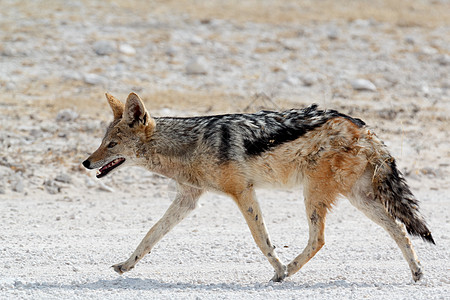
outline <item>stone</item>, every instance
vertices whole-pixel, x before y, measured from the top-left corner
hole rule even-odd
[[[287,84],[292,86],[296,86],[300,83],[298,78],[293,76],[289,76],[285,78],[283,82],[287,83]]]
[[[122,44],[121,46],[120,44],[119,51],[122,53],[127,55],[132,56],[136,54],[136,50],[130,45],[126,44]]]
[[[44,186],[46,190],[49,194],[56,194],[61,192],[61,187],[53,180],[47,180],[45,181],[44,182]]]
[[[339,37],[339,32],[337,28],[335,27],[333,27],[328,29],[327,36],[329,40],[337,40]]]
[[[71,109],[63,109],[58,112],[56,117],[56,121],[65,122],[70,122],[75,120],[79,117],[78,113],[74,111]]]
[[[2,56],[11,57],[17,55],[17,50],[7,45],[3,45],[0,49],[0,52]]]
[[[110,55],[115,52],[116,52],[117,48],[117,46],[115,42],[113,41],[105,40],[101,40],[96,42],[95,42],[93,46],[93,49],[97,55],[103,56],[106,55]]]
[[[438,53],[438,50],[433,47],[427,46],[425,46],[421,48],[421,53],[427,55],[434,55]]]
[[[169,47],[165,50],[165,54],[172,57],[176,56],[179,52],[179,48],[171,46]]]
[[[11,182],[11,189],[15,192],[22,193],[24,190],[24,186],[23,179],[19,176],[15,176],[15,177]]]
[[[72,70],[67,70],[62,73],[62,78],[66,80],[75,80],[80,81],[84,78],[83,77],[79,72]]]
[[[353,21],[352,24],[359,27],[370,27],[368,26],[372,25],[372,21],[368,19],[357,19]]]
[[[208,73],[207,70],[207,66],[203,59],[199,58],[194,58],[196,59],[193,59],[186,64],[186,73],[189,75],[204,75]]]
[[[304,86],[311,86],[315,84],[318,80],[317,76],[314,74],[304,74],[301,78]]]
[[[42,130],[40,129],[39,129],[34,128],[29,131],[30,136],[35,137],[33,138],[38,138],[42,136],[43,136]]]
[[[72,178],[68,174],[64,173],[61,173],[57,175],[54,180],[60,182],[64,183],[69,184],[72,182]]]
[[[107,81],[108,80],[104,77],[96,74],[90,73],[86,73],[88,74],[84,74],[84,82],[92,85],[105,85]]]
[[[7,82],[5,86],[5,89],[8,91],[12,91],[16,89],[16,84],[13,82]]]
[[[416,43],[414,37],[410,36],[406,36],[408,37],[405,37],[404,42],[405,40],[405,43],[412,45],[414,45]]]
[[[193,45],[200,45],[204,43],[204,40],[200,37],[196,35],[194,35],[189,38],[189,42]]]
[[[439,56],[437,60],[440,65],[445,66],[450,65],[450,55],[444,54],[440,56]]]
[[[376,91],[376,87],[371,81],[364,79],[359,78],[361,79],[356,79],[351,82],[352,87],[354,90],[361,91]]]

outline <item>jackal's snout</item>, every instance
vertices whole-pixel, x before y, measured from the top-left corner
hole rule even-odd
[[[89,169],[93,169],[90,167],[91,164],[89,160],[87,158],[86,160],[82,162],[82,164],[85,168]]]

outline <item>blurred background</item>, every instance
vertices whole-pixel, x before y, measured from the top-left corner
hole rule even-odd
[[[64,164],[67,169],[76,169],[85,156],[97,146],[105,124],[111,116],[103,94],[108,91],[123,101],[131,90],[136,92],[145,100],[147,108],[153,116],[208,114],[302,107],[314,102],[364,119],[386,140],[393,140],[394,155],[408,158],[407,164],[401,163],[407,174],[442,177],[449,171],[450,146],[448,137],[450,81],[450,5],[448,1],[429,0],[401,1],[289,1],[214,1],[14,1],[2,0],[0,24],[0,99],[1,111],[0,140],[2,144],[0,164],[8,174],[30,172],[33,164]],[[8,190],[8,183],[4,182],[1,191]]]

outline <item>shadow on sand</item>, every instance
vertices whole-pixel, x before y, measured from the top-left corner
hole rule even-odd
[[[122,277],[117,279],[105,280],[98,280],[94,282],[67,284],[61,284],[45,282],[41,283],[29,283],[23,286],[24,289],[54,289],[77,290],[81,289],[94,290],[152,290],[156,291],[171,290],[195,290],[199,291],[204,290],[241,291],[252,291],[269,289],[274,290],[314,290],[339,288],[343,289],[362,288],[371,288],[383,286],[395,286],[401,284],[384,283],[370,284],[359,282],[352,282],[345,280],[334,280],[327,282],[323,282],[312,284],[299,284],[294,282],[272,283],[250,283],[246,284],[234,283],[212,283],[172,282],[166,282],[158,280],[136,278]]]

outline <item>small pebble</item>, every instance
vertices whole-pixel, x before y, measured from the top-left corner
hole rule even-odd
[[[120,44],[119,50],[121,53],[132,56],[136,54],[136,50],[130,45],[126,44],[122,44],[121,46]]]
[[[73,181],[72,180],[71,176],[65,173],[60,173],[62,174],[58,174],[55,178],[55,182],[56,181],[69,184]]]
[[[5,86],[6,90],[8,91],[12,91],[16,89],[16,87],[15,83],[11,82],[7,82]]]
[[[83,77],[79,72],[71,70],[67,70],[62,73],[62,78],[66,80],[75,80],[80,81],[84,78]]]
[[[311,86],[315,84],[318,80],[317,76],[313,74],[306,74],[301,77],[304,86]]]
[[[328,30],[327,35],[328,39],[333,40],[337,40],[339,37],[339,32],[337,28],[333,27]]]
[[[67,122],[73,121],[77,119],[79,117],[78,113],[74,111],[71,109],[63,109],[57,113],[56,120],[56,121]]]
[[[5,45],[1,48],[0,53],[2,56],[11,57],[17,55],[17,50],[13,48],[10,46]]]
[[[203,59],[199,58],[196,58],[187,63],[186,68],[186,73],[189,75],[203,75],[207,74],[207,66]]]
[[[16,176],[16,177],[11,183],[11,187],[14,192],[22,193],[24,190],[24,185],[23,180],[20,176]]]
[[[204,40],[200,37],[196,35],[189,37],[189,42],[193,45],[200,45],[204,43]]]
[[[439,57],[437,60],[440,65],[445,66],[450,65],[450,55],[446,54],[444,54],[440,56]]]
[[[292,86],[296,86],[299,85],[300,82],[298,78],[293,76],[289,76],[284,79],[284,82]]]
[[[422,54],[429,55],[434,55],[438,53],[438,50],[434,48],[429,46],[426,46],[421,49]]]
[[[44,182],[44,186],[46,190],[49,194],[56,194],[60,192],[61,192],[61,187],[53,180],[47,180]]]
[[[102,85],[106,84],[107,80],[105,77],[96,74],[90,73],[88,73],[84,75],[84,82],[93,85]]]
[[[364,79],[356,79],[351,82],[351,84],[353,89],[359,91],[376,91],[376,87],[371,81]]]
[[[109,55],[115,52],[117,48],[116,44],[114,41],[102,40],[94,43],[93,48],[93,49],[97,55],[103,56],[105,55]]]
[[[404,42],[405,40],[405,43],[412,45],[416,44],[415,43],[415,41],[414,37],[410,36],[406,36],[408,37],[405,37]]]
[[[179,49],[175,47],[171,46],[170,47],[166,49],[165,54],[172,57],[176,56],[179,52]]]

